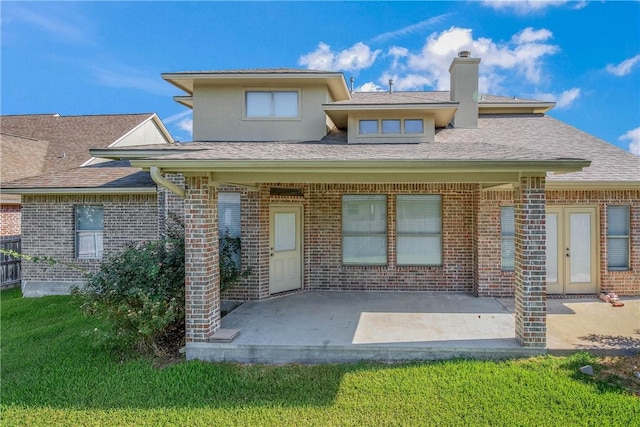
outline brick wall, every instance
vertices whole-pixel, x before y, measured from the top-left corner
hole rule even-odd
[[[20,205],[12,204],[2,204],[0,207],[0,236],[15,236],[21,234],[21,209]]]
[[[288,184],[267,183],[261,186],[258,195],[258,202],[250,192],[242,208],[258,209],[258,219],[243,221],[243,262],[251,265],[253,270],[248,294],[253,298],[266,298],[269,294],[269,205],[290,203],[302,205],[304,210],[304,288],[318,290],[408,290],[471,292],[473,287],[473,204],[477,186],[469,184]],[[438,194],[442,196],[443,223],[443,265],[436,267],[412,267],[395,265],[395,196],[400,194]],[[342,194],[383,194],[387,196],[388,262],[386,266],[342,266],[342,243],[341,226]],[[271,196],[269,189],[273,187],[299,188],[303,189],[304,196]],[[259,237],[257,246],[244,250],[249,240],[249,232]],[[253,259],[245,259],[249,252],[257,250],[257,256]]]
[[[185,334],[187,343],[205,341],[220,327],[220,296],[218,254],[218,215],[216,189],[206,176],[185,176],[186,192],[184,201],[185,211],[185,294],[186,330]]]
[[[548,206],[561,205],[597,206],[599,218],[599,254],[600,290],[609,292],[613,291],[620,295],[640,295],[640,190],[549,190],[547,194]],[[630,271],[608,271],[607,264],[607,209],[608,205],[621,205],[630,207]]]
[[[515,213],[515,326],[516,338],[524,347],[546,347],[546,239],[545,216],[546,203],[545,192],[545,177],[522,177],[519,185],[514,191]]]
[[[514,206],[513,191],[480,191],[478,197],[477,216],[475,222],[477,247],[476,260],[476,279],[474,293],[479,296],[509,297],[514,295],[515,276],[513,271],[503,271],[501,267],[501,206]]]
[[[159,235],[164,238],[166,235],[166,221],[169,216],[174,216],[184,222],[184,201],[183,197],[177,195],[162,186],[158,186],[157,190],[158,206]],[[184,176],[180,173],[174,174],[164,174],[165,178],[182,188],[185,188],[185,183]]]
[[[599,290],[612,291],[620,295],[640,295],[640,190],[546,190],[546,206],[596,206],[598,211],[598,236]],[[513,272],[502,271],[500,264],[500,207],[505,206],[514,206],[513,191],[488,191],[480,193],[477,220],[478,250],[476,258],[478,275],[476,293],[481,296],[513,296],[515,276]],[[608,205],[617,205],[630,206],[631,227],[630,246],[630,271],[607,271],[607,209]]]
[[[73,264],[87,271],[94,272],[99,268],[100,260],[75,260],[75,205],[100,205],[104,207],[104,223],[103,246],[105,258],[117,252],[128,243],[135,241],[154,240],[158,238],[157,201],[155,194],[132,195],[24,195],[22,201],[22,252],[29,255],[51,257],[59,261]],[[82,281],[84,272],[59,264],[53,265],[23,261],[22,266],[22,281]]]

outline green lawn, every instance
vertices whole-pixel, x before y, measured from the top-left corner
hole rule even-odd
[[[393,365],[365,363],[341,365],[304,366],[247,366],[186,362],[159,369],[143,359],[123,362],[92,347],[90,340],[81,333],[96,326],[82,317],[75,302],[69,297],[49,297],[38,299],[22,299],[18,289],[0,292],[1,346],[1,422],[2,426],[25,425],[113,426],[118,425],[289,425],[294,426],[325,425],[510,425],[564,425],[623,426],[640,425],[640,399],[612,386],[597,382],[576,372],[582,364],[598,362],[585,354],[566,358],[546,357],[516,361],[494,362],[457,360],[442,362]]]

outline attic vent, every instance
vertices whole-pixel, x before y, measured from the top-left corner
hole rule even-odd
[[[289,188],[275,187],[271,187],[270,190],[270,195],[273,196],[293,196],[300,197],[304,196],[303,189],[299,188]]]
[[[471,56],[471,52],[469,51],[462,51],[458,53],[458,57],[461,58],[470,58]]]

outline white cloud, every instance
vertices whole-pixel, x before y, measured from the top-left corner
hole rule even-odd
[[[573,88],[562,92],[561,94],[545,93],[535,93],[531,98],[538,99],[544,101],[556,102],[556,109],[562,109],[569,108],[575,100],[579,98],[581,92],[581,88]]]
[[[537,84],[544,79],[542,68],[544,58],[559,51],[559,47],[545,42],[554,35],[548,30],[544,29],[536,30],[530,27],[514,35],[510,41],[498,43],[488,38],[473,39],[472,29],[452,27],[445,31],[429,35],[421,51],[416,54],[410,54],[406,56],[407,68],[415,74],[420,74],[424,81],[428,81],[439,90],[449,90],[449,74],[448,70],[452,60],[461,50],[468,50],[472,52],[472,56],[481,58],[480,92],[502,93],[501,83],[505,81],[504,72],[515,72],[523,76],[528,83]]]
[[[393,87],[396,91],[419,90],[427,86],[431,86],[432,82],[428,76],[416,73],[412,73],[404,75],[385,73],[378,79],[381,84],[388,88],[389,79],[393,80]]]
[[[192,110],[189,109],[175,114],[163,119],[163,123],[168,124],[175,122],[184,118],[188,116],[192,115]]]
[[[48,33],[51,37],[63,42],[75,44],[93,44],[92,28],[90,24],[78,9],[68,4],[60,5],[42,3],[38,3],[32,7],[24,4],[17,4],[5,3],[3,6],[3,15],[2,22],[3,26],[11,23],[24,24]]]
[[[181,130],[188,132],[190,136],[191,135],[193,130],[193,119],[191,118],[186,118],[177,123],[177,127]]]
[[[549,30],[543,29],[535,31],[532,27],[527,27],[527,28],[513,36],[512,41],[517,44],[530,43],[538,41],[545,41],[552,37],[552,34]]]
[[[511,0],[483,0],[482,4],[497,10],[511,10],[518,14],[528,14],[542,11],[548,7],[563,6],[569,2],[566,0],[519,0],[515,1]],[[586,6],[585,2],[579,2],[579,4],[575,6],[575,9],[580,9]]]
[[[387,41],[394,38],[402,37],[408,35],[412,35],[420,32],[439,23],[451,15],[449,14],[444,14],[413,24],[404,27],[397,30],[392,31],[383,33],[376,36],[371,39],[371,43],[378,43]]]
[[[624,141],[629,140],[629,146],[628,148],[631,153],[640,156],[640,127],[633,129],[628,131],[617,139]]]
[[[409,53],[409,49],[402,47],[392,46],[388,51],[387,55],[392,57],[393,59],[391,68],[394,69],[403,68],[403,66],[400,62],[400,59],[405,58]]]
[[[634,66],[640,62],[640,54],[637,55],[621,62],[622,63],[615,65],[609,63],[606,67],[606,71],[616,76],[620,77],[629,74]]]
[[[158,73],[145,71],[113,61],[108,64],[102,64],[100,65],[87,63],[83,64],[92,71],[98,83],[105,86],[119,88],[126,88],[140,90],[152,94],[162,96],[171,96],[172,90],[168,84],[158,77]]]
[[[349,48],[336,53],[332,51],[330,46],[321,42],[315,51],[300,57],[298,61],[299,65],[305,66],[310,69],[314,69],[334,71],[350,71],[355,72],[370,67],[382,50],[376,50],[372,51],[368,46],[361,42],[355,44]]]
[[[355,89],[356,92],[379,92],[384,91],[386,90],[382,87],[373,82],[367,82],[360,86]]]

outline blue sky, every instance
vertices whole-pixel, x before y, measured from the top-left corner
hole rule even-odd
[[[0,2],[1,36],[1,114],[59,113],[63,115],[156,112],[179,141],[190,141],[191,112],[171,99],[182,92],[160,78],[162,72],[270,67],[293,67],[337,70],[356,78],[356,87],[365,90],[384,89],[389,78],[393,78],[396,90],[447,90],[449,63],[459,50],[468,50],[481,59],[480,91],[485,93],[557,101],[550,115],[640,156],[640,2],[530,1],[370,2]]]

